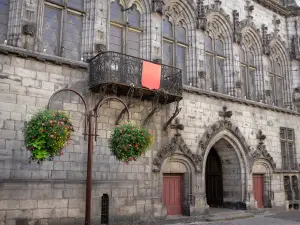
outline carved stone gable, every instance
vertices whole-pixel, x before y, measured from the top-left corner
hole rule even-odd
[[[171,156],[177,151],[179,151],[183,153],[186,157],[190,159],[190,160],[193,164],[195,168],[195,172],[198,173],[202,172],[203,159],[204,158],[199,155],[192,153],[191,151],[185,143],[182,137],[177,135],[172,138],[172,139],[170,143],[159,151],[158,152],[156,156],[153,160],[153,171],[155,172],[159,172],[161,171],[161,167],[165,159]]]

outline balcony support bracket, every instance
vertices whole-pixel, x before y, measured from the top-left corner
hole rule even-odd
[[[164,127],[164,131],[167,131],[169,128],[172,122],[179,113],[181,112],[182,108],[179,108],[179,101],[181,100],[177,100],[175,110],[173,114],[165,124]]]
[[[152,106],[153,105],[151,110],[145,119],[143,123],[143,127],[144,126],[148,125],[150,121],[154,114],[158,112],[162,109],[164,105],[166,105],[168,100],[168,96],[166,95],[163,96],[164,100],[164,104],[160,104],[160,95],[157,93],[156,92],[154,99],[153,98],[153,102]]]

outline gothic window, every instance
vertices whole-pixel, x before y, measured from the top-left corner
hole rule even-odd
[[[283,107],[284,105],[284,97],[283,99],[284,93],[283,87],[284,81],[284,74],[282,64],[279,60],[271,59],[269,61],[269,74],[270,80],[271,98],[271,103],[275,105],[276,106]]]
[[[256,68],[254,65],[254,53],[251,51],[246,51],[242,48],[240,48],[240,73],[242,85],[242,90],[243,96],[246,96],[246,98],[252,100],[256,100],[256,93],[255,76]]]
[[[290,170],[296,169],[296,157],[295,144],[295,140],[294,129],[286,128],[282,128],[284,127],[280,128],[280,138],[281,146],[282,164],[282,168],[286,170]]]
[[[187,49],[188,49],[187,38],[186,30],[182,22],[180,22],[176,24],[171,23],[168,19],[164,19],[163,22],[163,64],[181,69],[182,71],[183,77],[183,81],[186,85],[187,81],[187,77],[186,75],[187,71],[186,67],[187,67],[186,63]]]
[[[114,0],[116,1],[111,2],[110,23],[110,39],[109,43],[111,52],[113,51],[137,57],[140,57],[140,42],[142,30],[141,25],[141,15],[137,8],[138,7],[134,4],[129,8],[125,10],[125,8],[119,0]]]
[[[53,0],[49,1],[45,1],[44,13],[43,32],[43,36],[44,52],[53,55],[61,56],[75,60],[79,60],[81,57],[82,30],[83,26],[83,18],[84,14],[83,7],[84,0]]]
[[[225,61],[226,57],[224,55],[224,44],[222,40],[213,38],[213,37],[207,35],[205,38],[205,56],[206,72],[210,80],[210,88],[213,92],[214,91],[222,93],[225,93],[225,70],[224,72],[225,65]]]
[[[0,0],[0,44],[3,44],[7,38],[7,29],[8,25],[9,7],[9,0]]]

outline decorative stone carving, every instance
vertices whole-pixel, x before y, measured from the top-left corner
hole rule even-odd
[[[206,71],[202,71],[198,72],[198,77],[201,79],[206,79]]]
[[[171,129],[175,129],[176,131],[175,137],[176,136],[180,136],[182,135],[178,132],[181,130],[184,130],[184,125],[182,124],[180,124],[180,122],[178,118],[176,118],[175,121],[175,123],[170,125],[170,126]]]
[[[251,5],[251,1],[249,0],[246,1],[246,6],[244,8],[247,12],[247,20],[252,21],[253,18],[252,13],[254,9],[254,5]]]
[[[236,84],[236,88],[241,88],[242,86],[242,82],[241,81],[237,81]]]
[[[32,37],[35,37],[36,33],[36,25],[34,24],[27,24],[25,25],[24,25],[22,29],[22,33],[25,35],[28,35]]]
[[[295,26],[294,24],[295,30],[295,32],[296,34],[292,36],[291,51],[291,55],[292,59],[300,60],[300,41],[298,33],[298,23],[296,19],[295,22]]]
[[[192,153],[191,151],[185,143],[183,139],[180,135],[175,135],[172,139],[170,143],[159,151],[156,156],[153,160],[152,165],[153,163],[153,171],[155,172],[159,172],[161,171],[161,167],[165,159],[173,155],[178,150],[184,154],[193,164],[195,168],[196,173],[201,173],[202,171],[203,159],[204,158],[199,155]]]
[[[203,159],[204,158],[205,152],[207,149],[207,147],[211,140],[219,133],[225,130],[226,130],[233,134],[240,142],[246,152],[246,153],[250,152],[250,148],[246,142],[245,138],[238,127],[234,126],[230,121],[226,120],[222,120],[213,124],[209,127],[206,130],[199,142],[198,147],[198,151],[202,152],[201,153],[200,155]]]
[[[99,44],[95,44],[95,51],[98,53],[102,53],[107,51],[107,49],[106,45],[98,43]]]
[[[298,112],[300,111],[300,87],[296,88],[295,87],[293,94],[293,102]]]
[[[255,151],[251,154],[250,159],[250,170],[252,171],[253,166],[256,161],[260,159],[264,159],[269,162],[273,170],[276,169],[276,164],[274,161],[274,160],[271,155],[267,152],[266,147],[264,143],[266,137],[260,129],[258,133],[256,136],[256,137],[259,141],[258,145],[257,146]]]
[[[274,34],[277,35],[279,33],[280,29],[279,29],[281,22],[279,18],[278,20],[276,15],[274,15],[273,23],[274,27]]]
[[[223,110],[219,112],[219,116],[224,118],[223,119],[225,122],[227,118],[230,119],[232,115],[232,111],[227,111],[227,106],[223,106]]]
[[[271,95],[271,90],[265,90],[265,93],[266,97],[270,97]]]
[[[206,28],[207,21],[205,11],[204,0],[197,0],[197,16],[196,20],[197,25],[197,29],[200,29],[205,30]]]
[[[162,64],[162,59],[160,58],[155,58],[157,59],[153,59],[153,62],[158,64]]]
[[[233,37],[234,42],[239,43],[241,42],[241,36],[242,38],[240,27],[239,14],[237,10],[233,10],[233,26],[234,30]]]
[[[267,32],[268,30],[267,26],[263,24],[262,27],[262,44],[263,54],[269,55],[270,53],[269,45],[270,43],[270,36]]]
[[[164,5],[163,0],[153,0],[152,3],[152,12],[154,12],[158,13],[162,15],[163,13],[163,7]]]

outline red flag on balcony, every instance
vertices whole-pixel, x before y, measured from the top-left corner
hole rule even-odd
[[[150,90],[157,89],[157,90],[160,89],[161,75],[161,65],[155,64],[147,61],[143,61],[142,76],[141,82],[143,87],[149,88]]]

